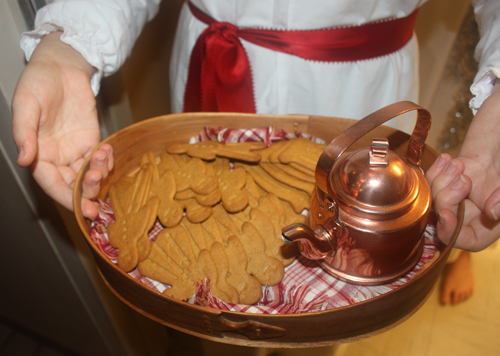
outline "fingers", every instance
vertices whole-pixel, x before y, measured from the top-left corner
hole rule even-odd
[[[88,199],[84,198],[83,200],[82,198],[82,213],[84,217],[93,220],[98,216],[98,209],[94,202]]]
[[[453,237],[457,226],[457,214],[459,205],[468,195],[472,188],[472,184],[471,179],[463,174],[465,167],[462,161],[458,159],[453,159],[447,154],[441,154],[427,172],[426,177],[430,185],[434,203],[434,208],[438,215],[437,236],[444,243],[448,244]]]
[[[452,238],[457,225],[458,220],[456,214],[451,211],[452,210],[447,209],[443,209],[438,212],[438,221],[437,225],[436,230],[437,235],[440,240],[447,245],[449,244]]]
[[[41,112],[36,100],[29,95],[21,92],[21,90],[16,90],[16,92],[12,102],[13,128],[13,138],[18,150],[18,157],[17,164],[22,167],[28,167],[34,160],[37,153],[37,133]]]
[[[447,187],[456,182],[458,184],[460,183],[455,181],[462,175],[465,169],[464,163],[459,159],[451,159],[451,156],[443,154],[438,158],[436,162],[427,173],[426,177],[431,187],[432,195],[434,198],[443,190]],[[442,159],[442,164],[438,167],[437,164]],[[437,212],[440,210],[436,208]]]
[[[472,223],[477,215],[480,212],[474,204],[470,200],[466,199],[464,200],[465,206],[465,215],[461,226],[458,226],[459,221],[458,220],[457,212],[446,208],[441,209],[438,213],[438,219],[436,232],[439,239],[445,244],[449,244],[454,236],[455,236],[459,228],[458,236],[455,242],[454,247],[471,251],[474,250],[473,243],[476,239],[475,236],[476,232],[473,227]]]
[[[100,172],[101,172],[103,178],[106,178],[109,171],[108,166],[109,168],[108,161],[109,161],[107,152],[104,151],[99,149],[92,153],[90,163],[90,170],[96,170]]]
[[[428,182],[429,186],[432,186],[434,180],[443,170],[447,165],[448,163],[452,158],[449,154],[445,153],[443,153],[438,156],[436,160],[432,165],[427,171],[426,174],[426,178]]]
[[[454,235],[457,225],[457,214],[459,205],[468,195],[472,187],[472,183],[469,177],[463,175],[459,175],[447,186],[438,193],[435,198],[435,209],[438,214],[437,236],[444,243],[449,244]],[[469,214],[472,211],[468,210]]]
[[[434,209],[438,213],[437,236],[442,242],[449,244],[455,233],[457,226],[457,213],[460,202],[465,200],[465,217],[454,246],[469,251],[480,251],[495,241],[500,234],[500,223],[495,220],[496,208],[496,203],[500,203],[500,188],[494,191],[488,199],[483,210],[469,196],[473,186],[470,178],[463,174],[465,167],[461,159],[452,159],[447,155],[441,155],[441,162],[437,161],[428,171],[427,178],[431,185],[431,190],[434,201]]]
[[[103,175],[102,172],[96,169],[93,169],[86,172],[83,179],[82,186],[82,197],[84,198],[91,199],[95,198],[98,194],[100,189],[100,185],[103,179]]]
[[[47,195],[68,210],[73,211],[72,197],[73,193],[73,189],[68,184],[65,180],[59,169],[51,163],[40,161],[35,161],[35,163],[31,166],[32,172],[34,178]]]
[[[70,167],[66,166],[57,167],[51,163],[37,160],[31,165],[33,176],[40,186],[46,193],[50,197],[69,211],[73,211],[73,186],[77,176],[77,172]],[[83,178],[82,187],[82,211],[84,216],[90,219],[94,219],[98,213],[97,206],[90,200],[97,196],[99,192],[101,182],[109,175],[109,167],[112,167],[112,162],[113,158],[108,155],[112,153],[111,145],[103,150],[98,150],[93,153],[90,162],[90,168]]]
[[[485,203],[484,210],[485,215],[490,219],[494,221],[499,221],[500,219],[500,187],[498,187],[488,198]]]
[[[473,215],[472,211],[475,210],[473,205],[470,201],[466,200],[466,214],[462,226],[458,226],[458,218],[456,213],[446,208],[440,210],[438,214],[438,220],[436,232],[439,239],[444,243],[448,245],[455,235],[457,227],[460,228],[459,234],[455,243],[454,247],[471,251],[476,249],[473,245],[476,240],[475,235],[476,233],[472,227],[467,223],[471,218],[466,215]]]
[[[103,148],[105,149],[100,148],[94,152],[92,154],[90,161],[89,169],[86,173],[83,180],[82,185],[82,194],[84,198],[93,199],[98,195],[101,181],[107,178],[109,172],[113,165],[112,149],[110,148],[111,146]]]
[[[471,179],[463,174],[465,167],[462,161],[458,159],[449,159],[449,161],[445,155],[443,164],[433,171],[429,170],[430,181],[432,181],[431,187],[431,191],[434,202],[434,208],[438,213],[443,209],[447,209],[456,215],[460,202],[465,199],[472,189],[472,184]]]
[[[456,241],[454,247],[464,250],[475,252],[479,251],[487,247],[495,241],[500,234],[500,224],[486,217],[473,201],[469,199],[465,199],[465,216]],[[456,213],[448,209],[441,209],[438,214],[437,234],[439,239],[448,245],[455,232],[455,228],[457,223],[457,218]]]
[[[452,180],[450,179],[443,182],[436,181],[436,184],[439,188],[435,194],[434,185],[431,189],[433,193],[435,210],[439,213],[443,209],[448,209],[457,214],[460,202],[466,198],[470,192],[472,187],[472,180],[467,176],[460,174]],[[443,183],[449,183],[446,185]]]
[[[90,219],[94,219],[98,213],[97,207],[95,205],[91,200],[98,196],[101,182],[105,179],[113,168],[114,163],[112,147],[108,144],[103,144],[99,149],[92,153],[89,169],[86,173],[82,182],[82,212],[84,216]]]
[[[500,224],[490,219],[470,200],[466,200],[466,212],[462,228],[455,244],[455,247],[474,252],[480,251],[487,247],[497,240],[500,235]]]
[[[98,149],[106,152],[108,159],[108,171],[110,171],[112,170],[114,166],[114,162],[113,149],[111,145],[109,144],[104,144]]]
[[[91,199],[95,198],[98,194],[100,189],[100,185],[103,179],[103,174],[101,170],[95,169],[91,169],[85,173],[82,183],[82,198],[81,207],[83,216],[87,218],[92,220],[96,218],[98,214],[98,208]]]

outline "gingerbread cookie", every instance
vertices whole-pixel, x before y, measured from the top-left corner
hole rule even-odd
[[[249,203],[249,198],[247,193],[243,189],[246,183],[246,170],[242,167],[237,167],[232,170],[231,171],[229,159],[217,159],[213,164],[215,173],[218,177],[219,188],[222,193],[222,204],[227,211],[231,213],[235,213],[241,211],[246,208]]]
[[[289,164],[275,163],[275,167],[286,173],[288,175],[295,178],[308,183],[312,184],[316,183],[315,175],[315,171],[312,171],[299,165],[294,165],[293,162]],[[300,169],[295,168],[294,166],[299,166]]]
[[[218,205],[213,208],[213,215],[218,224],[219,230],[221,234],[224,241],[226,242],[229,236],[234,235],[238,236],[240,234],[240,230],[238,227],[230,217],[230,214],[220,205]]]
[[[262,142],[252,142],[233,144],[235,143],[226,143],[226,144],[215,141],[203,141],[192,144],[178,144],[172,145],[167,148],[167,152],[179,154],[180,153],[185,153],[190,156],[208,160],[212,160],[217,157],[221,157],[250,162],[258,162],[260,159],[260,155],[252,152],[252,151],[264,148],[265,144]]]
[[[301,190],[305,192],[311,196],[315,188],[315,184],[304,181],[296,178],[292,176],[284,171],[280,169],[278,165],[263,162],[259,166],[271,176],[278,181],[291,187]]]
[[[185,216],[181,221],[179,225],[182,226],[186,230],[195,254],[198,255],[201,250],[206,249],[210,250],[210,247],[213,241],[207,239],[203,230],[201,224],[191,223]]]
[[[206,173],[207,171],[207,166],[200,158],[192,158],[186,162],[183,158],[178,155],[171,155],[163,151],[160,155],[160,160],[158,163],[159,174],[162,175],[166,170],[171,170],[174,175],[176,183],[176,192],[180,192],[189,189],[193,190],[197,194],[205,195],[210,193],[218,187],[218,183],[217,178]]]
[[[291,143],[278,155],[279,162],[287,164],[293,162],[310,170],[315,171],[317,163],[321,155],[327,146],[315,143],[305,138],[301,137],[294,140],[290,140]]]
[[[254,180],[250,174],[246,174],[246,183],[244,189],[244,190],[247,194],[249,198],[249,206],[252,207],[257,207],[258,205],[258,198],[262,195],[268,194],[265,191],[258,187]]]
[[[239,239],[235,236],[230,236],[227,242],[227,245],[224,250],[226,254],[229,267],[229,273],[226,281],[237,289],[239,295],[240,303],[250,305],[255,303],[262,297],[262,288],[260,282],[254,277],[247,272],[248,261],[246,252]],[[223,245],[219,244],[217,245],[221,246]]]
[[[265,242],[261,235],[254,225],[246,221],[242,226],[242,232],[238,237],[247,255],[248,266],[247,267],[247,272],[253,276],[263,285],[273,286],[279,284],[283,278],[284,274],[284,268],[282,263],[278,260],[270,256],[265,253],[266,247]]]
[[[268,193],[271,192],[277,195],[281,199],[287,201],[292,205],[295,212],[299,213],[310,206],[310,198],[308,194],[304,192],[277,181],[263,170],[260,166],[244,165],[245,168],[259,186]]]
[[[200,223],[206,220],[211,216],[212,212],[212,208],[210,207],[203,206],[197,203],[196,199],[188,199],[186,200],[179,200],[177,201],[184,209],[186,213],[186,216],[189,221],[193,223]]]
[[[210,251],[211,254],[214,259],[217,269],[219,277],[217,287],[222,290],[227,294],[228,294],[231,300],[231,303],[236,304],[240,304],[240,298],[239,291],[228,281],[231,275],[229,262],[223,245],[218,242],[212,244]]]
[[[280,163],[279,156],[285,149],[291,145],[293,140],[283,140],[285,141],[280,141],[274,144],[270,147],[270,151],[268,155],[268,160],[266,161],[273,163]]]
[[[251,210],[250,215],[252,224],[257,228],[265,240],[266,244],[266,253],[271,256],[276,258],[282,262],[285,267],[291,264],[295,259],[298,251],[296,243],[288,244],[283,241],[281,233],[282,226],[280,213],[269,197],[264,197],[264,196],[259,199],[259,207]]]
[[[220,202],[222,198],[222,193],[220,188],[216,188],[216,189],[209,193],[205,195],[195,193],[192,189],[187,189],[176,193],[175,199],[179,200],[183,200],[190,199],[194,198],[198,204],[203,205],[201,206],[211,207]],[[206,174],[214,177],[218,179],[213,167],[209,163],[206,166]]]
[[[158,234],[151,253],[149,257],[138,265],[139,272],[143,275],[171,286],[163,292],[166,295],[175,297],[179,299],[188,299],[193,295],[196,289],[196,284],[206,278],[210,280],[211,291],[215,296],[223,301],[230,303],[231,299],[228,295],[217,287],[219,277],[216,265],[209,251],[205,249],[201,250],[197,259],[192,249],[186,231],[180,225],[171,229],[164,229]]]
[[[171,170],[166,170],[160,177],[159,169],[156,163],[156,159],[154,154],[152,151],[148,151],[141,159],[142,165],[151,163],[153,168],[151,185],[150,190],[150,195],[158,197],[160,201],[158,209],[158,217],[163,226],[168,227],[176,226],[182,218],[184,212],[183,207],[174,200],[176,189],[176,185],[174,176]]]
[[[210,246],[215,242],[219,242],[223,244],[227,243],[226,242],[225,239],[229,238],[226,235],[224,239],[219,229],[219,225],[214,217],[215,216],[210,216],[208,219],[201,223],[201,225],[206,237],[206,239],[210,241],[208,244]]]
[[[119,193],[114,185],[110,187],[109,194],[115,217],[115,221],[108,224],[107,229],[108,238],[111,245],[118,249],[118,267],[124,271],[128,272],[135,268],[140,261],[145,259],[149,254],[151,250],[151,245],[148,235],[149,230],[153,227],[156,219],[159,202],[158,197],[149,197],[149,192],[153,168],[152,164],[146,164],[137,174],[131,186]]]

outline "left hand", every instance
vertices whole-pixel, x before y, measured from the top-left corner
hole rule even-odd
[[[489,246],[500,237],[500,86],[500,82],[498,79],[492,94],[483,104],[472,121],[457,158],[453,160],[449,154],[441,154],[436,161],[425,174],[431,188],[435,208],[438,216],[437,236],[445,243],[449,243],[457,224],[457,213],[459,203],[465,198],[465,215],[464,222],[454,247],[472,251],[479,251]]]

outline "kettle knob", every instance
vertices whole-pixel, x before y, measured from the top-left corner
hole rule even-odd
[[[388,155],[389,145],[389,141],[385,137],[381,139],[373,139],[371,148],[369,152],[369,164],[371,167],[384,166],[388,166],[389,162]]]

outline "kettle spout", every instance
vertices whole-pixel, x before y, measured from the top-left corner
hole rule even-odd
[[[290,243],[298,241],[300,246],[300,250],[303,256],[309,259],[316,260],[322,259],[336,250],[336,245],[334,239],[327,230],[320,225],[314,230],[305,224],[298,223],[287,226],[282,229],[282,238],[285,243]]]

